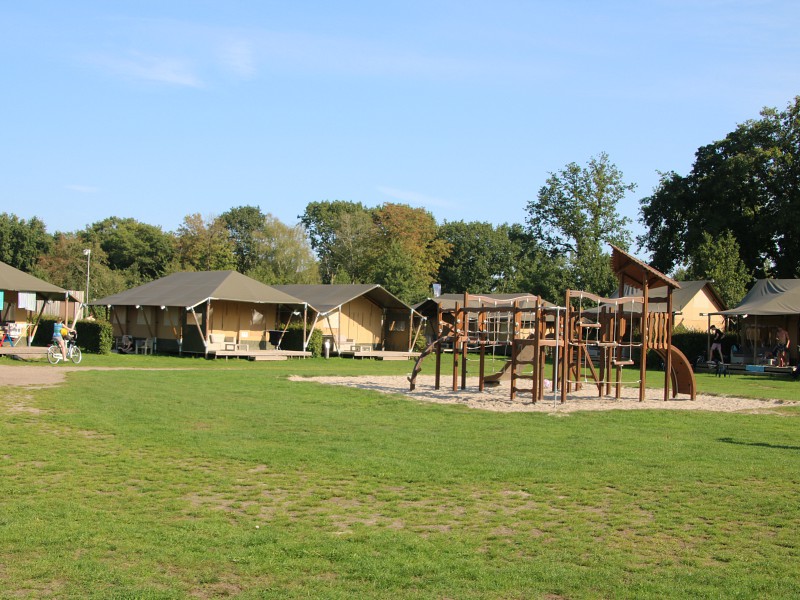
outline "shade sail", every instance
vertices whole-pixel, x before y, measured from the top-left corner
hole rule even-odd
[[[92,302],[93,305],[120,306],[175,306],[191,308],[209,300],[226,300],[257,303],[303,305],[303,301],[284,292],[234,271],[184,272],[176,273],[140,286]]]
[[[763,279],[757,281],[753,287],[736,308],[720,312],[720,314],[732,316],[741,315],[777,315],[800,314],[800,279]]]

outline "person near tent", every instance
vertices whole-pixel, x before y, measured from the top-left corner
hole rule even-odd
[[[724,357],[722,347],[722,341],[724,337],[724,334],[721,329],[717,328],[715,325],[711,325],[710,330],[712,337],[712,344],[710,350],[710,360],[714,360],[714,353],[716,349],[720,358],[720,362],[724,363]]]
[[[778,359],[778,366],[783,367],[787,365],[787,353],[789,349],[790,341],[788,331],[781,327],[778,327],[776,334],[776,344],[771,353]]]
[[[59,345],[62,357],[66,360],[67,354],[66,344],[64,338],[75,329],[70,329],[63,323],[63,319],[58,318],[54,324],[53,341]]]

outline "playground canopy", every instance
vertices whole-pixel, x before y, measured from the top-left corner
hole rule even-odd
[[[795,315],[800,314],[800,279],[763,279],[758,280],[736,308],[722,311],[718,314],[729,316],[745,316],[749,315],[770,316]]]
[[[647,264],[629,254],[617,246],[611,245],[612,251],[612,269],[619,279],[622,286],[632,286],[638,289],[662,287],[667,287],[673,289],[681,289],[680,283]]]

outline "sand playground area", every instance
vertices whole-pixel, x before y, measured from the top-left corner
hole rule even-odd
[[[418,401],[445,404],[456,404],[476,409],[500,412],[532,412],[556,414],[566,414],[578,411],[631,410],[659,409],[664,410],[695,410],[725,412],[768,412],[778,408],[797,406],[800,402],[777,400],[766,400],[698,394],[694,401],[683,394],[664,402],[662,388],[646,389],[646,400],[638,402],[638,387],[622,387],[620,399],[613,398],[614,388],[611,397],[598,397],[597,386],[585,384],[580,391],[573,391],[568,395],[566,403],[560,404],[560,393],[554,400],[552,391],[546,393],[544,399],[532,405],[530,395],[518,392],[515,400],[510,400],[510,385],[508,381],[492,387],[486,386],[483,392],[478,391],[478,377],[467,378],[466,389],[452,391],[452,378],[442,376],[439,390],[434,389],[435,376],[431,375],[418,375],[414,392],[409,390],[409,380],[403,376],[351,377],[289,377],[293,381],[312,381],[325,384],[347,386],[387,393],[401,394]]]

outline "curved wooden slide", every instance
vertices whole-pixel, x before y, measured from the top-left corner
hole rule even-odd
[[[511,370],[512,360],[508,360],[499,372],[489,375],[484,376],[484,384],[497,384],[503,381],[511,381]],[[520,361],[531,361],[534,356],[534,347],[531,345],[523,347],[517,358]]]
[[[678,393],[690,395],[692,400],[696,400],[696,383],[691,363],[679,349],[672,347],[671,350],[672,366],[671,381],[673,393],[673,397]],[[667,358],[666,350],[660,349],[653,349],[659,355],[666,366]]]

